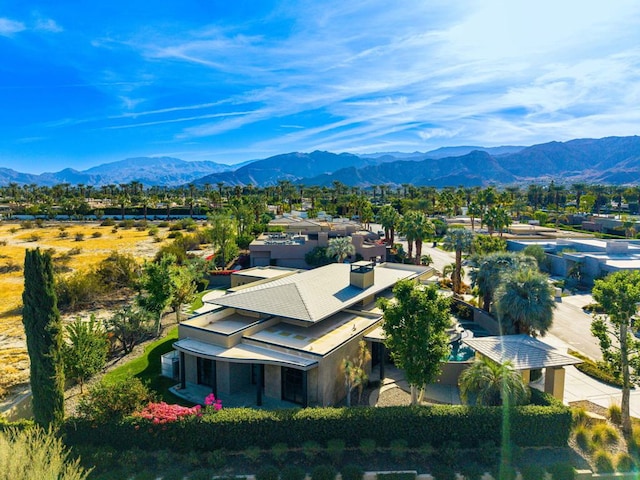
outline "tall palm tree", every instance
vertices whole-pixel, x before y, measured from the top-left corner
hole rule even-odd
[[[465,404],[472,400],[475,405],[494,406],[506,405],[510,406],[526,404],[530,397],[530,392],[519,372],[515,370],[512,363],[508,361],[499,364],[484,357],[476,361],[468,368],[461,373],[459,380],[460,396]]]
[[[393,206],[389,205],[385,205],[378,211],[378,220],[384,229],[385,233],[385,238],[388,245],[393,245],[395,238],[395,229],[398,227],[401,217],[397,210]]]
[[[340,237],[329,240],[327,248],[327,256],[332,257],[336,257],[339,263],[343,262],[345,258],[355,253],[355,247],[351,241],[351,237]]]
[[[443,249],[451,251],[455,251],[455,264],[456,266],[453,278],[453,291],[455,295],[461,293],[461,289],[462,253],[470,251],[472,244],[474,233],[462,227],[449,229],[443,239]]]
[[[481,300],[481,306],[486,312],[491,312],[494,299],[495,293],[502,280],[502,276],[511,271],[520,268],[537,267],[537,261],[532,257],[512,252],[494,252],[487,255],[472,259],[474,266],[470,273],[473,287],[477,287],[478,293]]]
[[[516,269],[506,276],[497,291],[495,304],[501,326],[504,333],[526,334],[534,337],[538,335],[544,336],[551,326],[553,321],[553,311],[556,307],[552,289],[549,283],[547,275],[533,268]]]

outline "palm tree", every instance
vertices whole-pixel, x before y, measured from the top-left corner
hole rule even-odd
[[[537,261],[532,257],[512,252],[494,252],[478,258],[472,258],[475,268],[472,269],[470,274],[473,287],[477,287],[478,293],[481,300],[481,307],[487,312],[491,312],[494,299],[495,293],[502,280],[502,276],[511,271],[520,268],[537,267]]]
[[[474,233],[462,227],[449,229],[443,240],[443,249],[451,251],[455,251],[455,264],[456,266],[452,281],[453,281],[453,291],[455,295],[461,293],[461,289],[462,253],[470,251],[472,244]]]
[[[548,276],[534,268],[516,269],[506,276],[497,291],[495,305],[503,333],[527,334],[535,337],[539,335],[544,336],[551,326],[553,319],[553,311],[556,307],[551,286],[548,281]]]
[[[389,205],[385,205],[378,211],[378,220],[384,229],[385,231],[385,238],[388,245],[393,245],[395,238],[395,230],[398,226],[400,222],[401,217],[397,210],[393,206]]]
[[[337,257],[338,263],[342,263],[344,259],[351,255],[355,254],[355,247],[352,243],[350,237],[340,237],[329,240],[326,253],[328,257]]]
[[[461,373],[459,380],[460,395],[463,402],[468,404],[471,397],[476,405],[491,406],[505,405],[509,406],[527,404],[531,393],[524,382],[520,373],[514,369],[513,364],[509,361],[499,364],[484,357],[476,361],[468,368]]]

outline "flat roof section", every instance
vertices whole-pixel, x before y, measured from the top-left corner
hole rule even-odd
[[[218,333],[224,335],[231,335],[240,332],[249,326],[258,323],[263,320],[258,318],[245,316],[237,313],[234,313],[225,317],[217,319],[213,319],[207,322],[204,316],[194,318],[182,322],[183,325],[190,326],[206,330],[214,333]]]
[[[346,342],[350,339],[373,327],[381,321],[381,317],[361,316],[351,312],[341,312],[322,322],[306,327],[289,324],[284,321],[243,338],[284,348],[293,349],[319,355],[325,355]]]

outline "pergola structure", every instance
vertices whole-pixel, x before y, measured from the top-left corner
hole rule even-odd
[[[572,356],[535,338],[522,334],[520,335],[511,335],[469,338],[463,338],[462,342],[475,350],[479,354],[497,363],[511,362],[516,370],[521,372],[525,383],[529,382],[531,370],[545,368],[545,382],[544,391],[562,401],[564,396],[565,366],[582,363],[582,360]]]

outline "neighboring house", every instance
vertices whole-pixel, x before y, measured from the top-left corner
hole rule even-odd
[[[343,399],[346,393],[341,365],[344,358],[356,356],[359,341],[382,323],[382,313],[376,306],[376,296],[391,294],[392,287],[401,279],[426,279],[435,273],[430,267],[362,261],[351,264],[334,264],[293,274],[278,271],[270,281],[264,270],[255,274],[263,279],[255,283],[241,286],[232,293],[211,300],[216,307],[179,324],[179,339],[173,346],[179,352],[180,390],[204,386],[222,398],[228,399],[235,395],[251,395],[253,405],[261,405],[264,397],[291,402],[304,406],[315,405],[326,406],[335,404]],[[248,269],[243,275],[251,275],[253,269]]]
[[[296,268],[309,268],[305,260],[305,255],[317,247],[327,247],[331,238],[350,236],[355,249],[355,255],[367,260],[383,263],[386,259],[387,248],[385,243],[381,241],[376,233],[358,229],[358,225],[352,222],[342,223],[314,222],[288,219],[280,219],[290,226],[285,233],[267,233],[263,234],[249,245],[251,266],[278,266]]]
[[[561,239],[542,241],[523,241],[507,240],[507,250],[520,251],[530,245],[539,245],[543,247],[550,261],[550,274],[565,277],[579,275],[581,282],[588,285],[593,284],[594,280],[620,270],[640,270],[640,240],[604,240],[591,238],[593,239]]]

